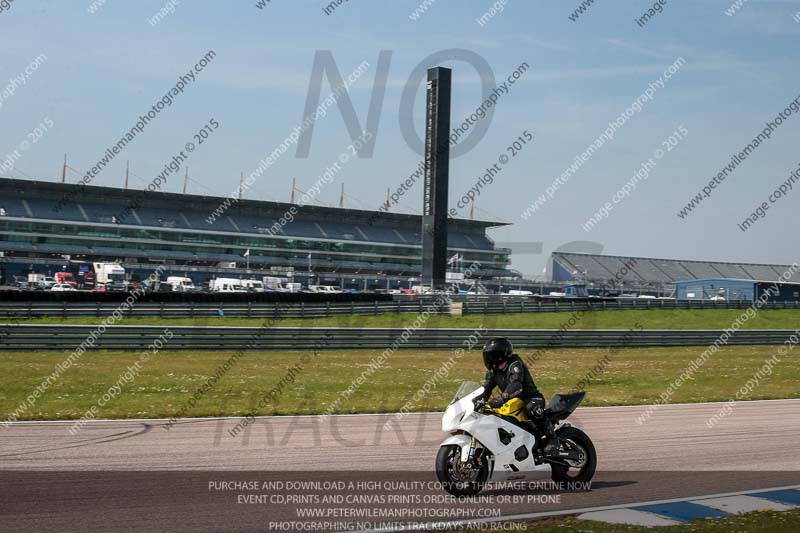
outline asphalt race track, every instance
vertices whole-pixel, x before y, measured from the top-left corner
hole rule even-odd
[[[234,436],[231,431],[242,419],[186,419],[167,429],[164,420],[94,421],[72,436],[67,432],[72,422],[19,422],[0,430],[0,522],[7,531],[46,531],[129,530],[219,531],[294,530],[293,521],[324,522],[331,529],[354,529],[356,525],[386,523],[398,517],[358,519],[329,511],[325,518],[298,518],[298,508],[332,507],[318,504],[323,494],[361,494],[363,499],[337,508],[383,507],[411,509],[410,501],[391,500],[389,494],[401,494],[430,508],[428,516],[412,516],[414,523],[477,518],[481,508],[504,516],[706,495],[800,484],[800,400],[741,402],[711,429],[705,424],[723,404],[662,405],[643,425],[636,422],[644,407],[581,408],[569,420],[593,437],[600,463],[590,491],[568,491],[552,487],[489,488],[481,494],[494,501],[444,502],[442,489],[432,487],[434,458],[444,434],[440,433],[440,413],[410,414],[399,420],[397,429],[384,429],[384,424],[396,415],[358,415],[331,417],[325,420],[315,416],[259,418]],[[238,481],[273,482],[269,489],[257,490],[224,483]],[[385,492],[387,501],[369,501],[368,496]],[[348,482],[356,482],[356,489],[340,490]],[[264,501],[282,494],[287,501]]]

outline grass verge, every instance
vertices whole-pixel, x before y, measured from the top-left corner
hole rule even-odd
[[[582,313],[574,327],[580,329],[630,329],[638,322],[645,329],[727,329],[745,310],[710,309],[706,310],[654,310],[595,311]],[[501,315],[488,315],[472,314],[459,317],[449,316],[432,316],[424,323],[424,327],[435,328],[474,328],[481,324],[491,328],[524,329],[557,329],[571,317],[571,312],[554,313],[512,313]],[[288,318],[280,320],[275,326],[328,327],[386,327],[401,328],[415,321],[417,314],[386,313],[377,315],[342,315],[319,318]],[[265,320],[261,318],[239,318],[211,316],[196,318],[129,317],[123,319],[117,324],[140,325],[203,326],[258,326]],[[743,324],[742,329],[797,329],[800,325],[800,310],[796,309],[780,310],[762,310],[754,317]],[[98,324],[103,318],[91,317],[72,318],[45,317],[34,319],[22,319],[20,323],[47,324]]]
[[[283,382],[287,386],[256,413],[263,415],[310,414],[323,412],[341,397],[341,393],[363,374],[380,351],[324,350],[315,355],[308,352],[247,352],[184,416],[238,416],[256,409],[260,399]],[[587,383],[585,406],[651,404],[705,347],[644,349],[562,349],[547,351],[531,370],[538,385],[546,396],[572,389],[605,359],[601,370]],[[460,357],[449,351],[396,351],[347,398],[336,404],[335,413],[396,412],[408,402],[412,411],[438,411],[446,407],[460,382],[481,380],[485,371],[479,352],[471,351]],[[134,381],[123,386],[119,395],[99,409],[97,418],[171,418],[234,352],[192,352],[163,350],[145,364]],[[138,358],[138,352],[87,352],[19,419],[80,419]],[[732,346],[722,348],[672,397],[671,402],[729,401],[780,347]],[[61,352],[21,353],[0,352],[0,419],[6,419],[68,354]],[[800,352],[788,352],[746,399],[800,398]],[[412,398],[452,356],[455,363],[450,372],[416,402]],[[304,354],[310,360],[289,377],[288,368],[300,363]],[[532,352],[521,350],[523,358]]]

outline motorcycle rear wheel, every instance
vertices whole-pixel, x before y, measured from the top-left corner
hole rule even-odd
[[[551,464],[552,474],[552,481],[561,482],[586,483],[590,481],[594,475],[597,464],[597,456],[595,448],[589,436],[579,429],[570,426],[566,426],[559,429],[557,433],[561,444],[561,448],[572,450],[577,450],[581,456],[581,463],[576,467],[569,467],[557,464]]]

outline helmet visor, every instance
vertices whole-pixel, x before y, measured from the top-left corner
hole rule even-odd
[[[483,357],[484,363],[487,369],[493,368],[504,361],[507,357],[505,351],[501,349],[496,349],[494,350],[487,350],[483,352]]]

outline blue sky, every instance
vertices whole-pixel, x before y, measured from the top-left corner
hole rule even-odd
[[[597,1],[573,23],[568,17],[580,2],[507,1],[504,9],[481,27],[476,21],[494,2],[435,0],[416,22],[409,17],[420,1],[349,0],[327,16],[322,10],[326,2],[273,0],[263,10],[255,7],[256,0],[237,2],[183,1],[154,28],[147,22],[166,2],[109,0],[91,15],[88,1],[51,2],[16,0],[0,16],[0,91],[40,53],[48,58],[0,107],[0,159],[13,150],[47,116],[55,125],[16,162],[20,171],[37,179],[58,181],[64,152],[72,167],[84,172],[209,49],[218,55],[187,90],[93,182],[121,187],[126,159],[145,182],[133,179],[131,186],[144,187],[211,117],[221,126],[190,158],[191,193],[227,195],[237,186],[239,172],[250,173],[302,119],[315,52],[330,49],[343,76],[367,60],[371,67],[349,91],[359,119],[364,125],[374,84],[380,50],[393,51],[373,157],[349,160],[336,180],[319,194],[323,203],[338,204],[340,182],[344,181],[350,207],[378,208],[386,193],[414,171],[420,156],[405,144],[399,123],[401,94],[410,74],[423,58],[443,49],[468,49],[484,58],[499,81],[524,61],[531,67],[496,107],[486,135],[474,149],[451,161],[451,202],[455,202],[525,129],[536,137],[479,196],[477,216],[500,218],[514,224],[490,233],[497,242],[543,242],[541,255],[515,255],[512,267],[539,276],[549,252],[572,241],[591,240],[602,244],[604,253],[678,258],[787,263],[799,260],[797,222],[800,190],[786,196],[745,234],[736,226],[799,165],[800,115],[792,116],[685,220],[675,214],[800,92],[800,25],[791,16],[800,11],[800,2],[749,1],[732,17],[723,13],[730,1],[672,1],[642,28],[634,21],[653,3]],[[309,158],[297,158],[293,148],[261,177],[245,197],[288,201],[292,176],[309,188],[350,142],[342,116],[335,107],[315,125]],[[519,214],[679,56],[687,63],[534,216],[524,221]],[[597,228],[587,233],[580,227],[680,125],[689,133]],[[441,63],[454,69],[453,124],[481,103],[481,86],[477,70],[461,60]],[[418,187],[403,199],[399,211],[421,210],[422,192]],[[419,86],[414,113],[416,129],[422,135],[423,86]],[[166,190],[181,191],[181,178],[169,179]],[[322,95],[331,91],[325,80]]]

